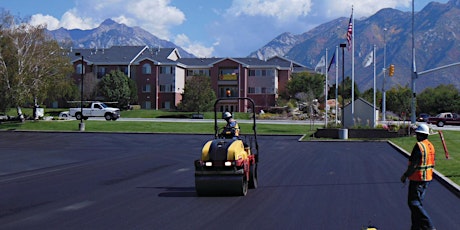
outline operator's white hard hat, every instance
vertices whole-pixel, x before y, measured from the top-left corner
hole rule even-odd
[[[226,119],[233,117],[231,116],[233,115],[229,112],[226,112],[223,114],[223,118]]]
[[[429,135],[430,134],[430,130],[428,126],[429,125],[423,124],[419,124],[417,128],[415,130],[416,133],[420,133]]]

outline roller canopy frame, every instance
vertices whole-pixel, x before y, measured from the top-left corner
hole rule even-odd
[[[214,128],[215,134],[215,138],[218,138],[219,133],[219,129],[217,119],[217,107],[220,101],[233,101],[237,100],[240,101],[244,101],[246,100],[250,102],[250,104],[252,112],[252,117],[251,117],[253,121],[252,124],[252,128],[254,136],[257,159],[259,156],[259,150],[257,138],[256,115],[255,117],[255,103],[252,98],[244,97],[229,97],[225,98],[220,98],[215,101],[214,106],[214,122],[215,126]]]

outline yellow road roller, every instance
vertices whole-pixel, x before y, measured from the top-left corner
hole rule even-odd
[[[259,152],[257,142],[256,121],[254,112],[255,110],[255,105],[253,100],[249,98],[219,98],[214,104],[214,124],[215,128],[214,139],[207,141],[203,147],[201,153],[201,158],[195,161],[195,187],[196,191],[199,196],[245,196],[249,189],[253,189],[257,188],[257,168]],[[240,101],[248,101],[252,109],[252,134],[234,136],[235,131],[218,127],[217,118],[217,108],[220,102],[225,100]]]

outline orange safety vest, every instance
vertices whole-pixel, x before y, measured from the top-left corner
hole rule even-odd
[[[415,181],[432,181],[433,169],[435,165],[435,150],[433,144],[427,139],[417,143],[421,153],[421,160],[419,164],[418,166],[417,164],[416,170],[413,174],[409,176],[409,179]]]

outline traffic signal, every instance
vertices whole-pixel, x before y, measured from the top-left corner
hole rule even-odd
[[[394,72],[395,68],[394,64],[391,64],[389,67],[389,75],[390,77],[394,75]]]

